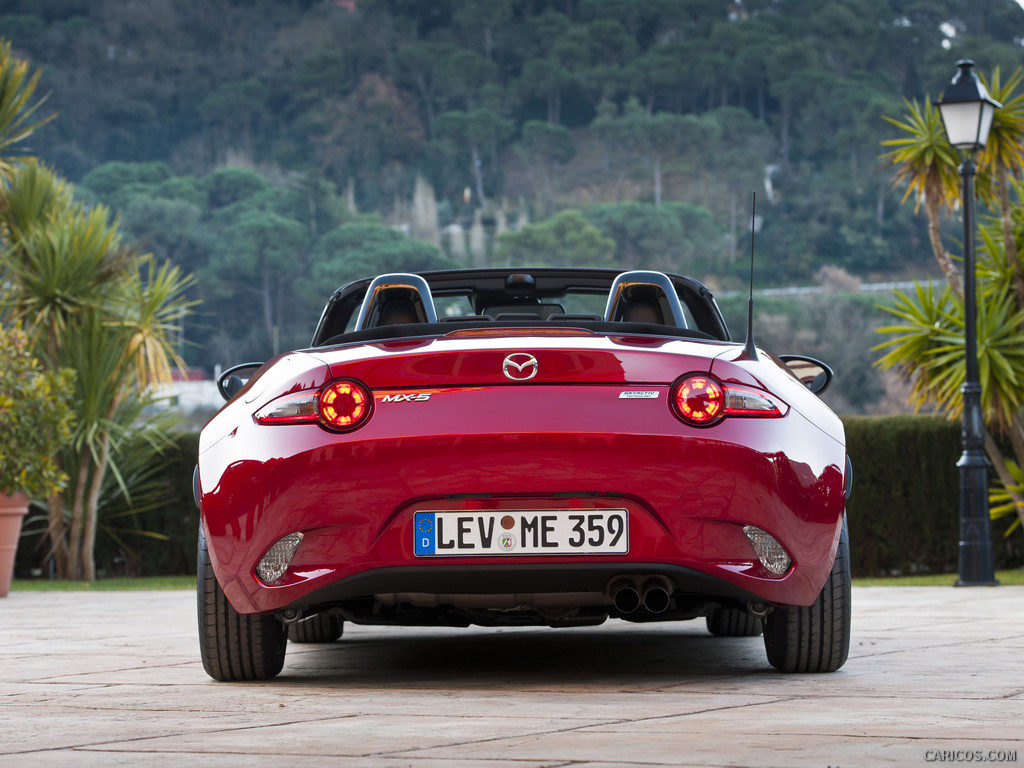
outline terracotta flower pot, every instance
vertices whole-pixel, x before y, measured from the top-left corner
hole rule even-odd
[[[18,494],[11,496],[0,494],[0,597],[4,597],[8,594],[13,574],[16,552],[21,529],[22,521],[29,509],[29,497],[24,494]]]

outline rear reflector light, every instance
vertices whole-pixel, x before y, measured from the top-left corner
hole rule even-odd
[[[772,536],[758,527],[751,525],[745,525],[743,530],[754,551],[762,565],[771,575],[781,576],[788,572],[791,565],[791,558],[781,544]]]
[[[261,559],[257,565],[256,570],[258,576],[265,584],[272,585],[280,580],[290,565],[304,534],[300,532],[294,532],[283,537],[274,544]]]
[[[727,417],[749,417],[772,418],[785,415],[787,406],[766,392],[743,386],[722,383],[708,375],[692,374],[680,378],[673,386],[670,402],[674,414],[682,421],[694,426],[712,426]]]
[[[370,416],[372,405],[372,398],[368,389],[359,382],[352,380],[336,380],[318,390],[306,390],[281,396],[267,404],[254,415],[258,423],[266,425],[319,423],[326,428],[337,431],[350,431],[362,426]]]

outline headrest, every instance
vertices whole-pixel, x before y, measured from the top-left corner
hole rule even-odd
[[[663,273],[654,271],[634,270],[619,274],[614,280],[610,289],[604,317],[604,321],[623,322],[647,322],[683,328],[687,327],[683,309],[671,280]]]

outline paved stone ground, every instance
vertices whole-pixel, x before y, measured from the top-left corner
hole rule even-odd
[[[283,674],[270,683],[218,684],[207,677],[199,663],[192,592],[13,593],[0,601],[0,767],[45,768],[52,766],[165,766],[281,768],[292,765],[401,768],[493,768],[650,766],[908,766],[955,763],[1024,764],[1024,587],[934,588],[854,588],[854,640],[848,665],[833,675],[785,676],[767,666],[761,639],[713,639],[699,622],[639,626],[613,620],[598,628],[423,630],[347,626],[344,639],[330,646],[290,646]]]

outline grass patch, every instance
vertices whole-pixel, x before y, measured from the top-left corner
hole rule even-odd
[[[143,591],[196,589],[196,576],[158,576],[156,577],[128,577],[103,579],[92,582],[50,580],[15,580],[11,586],[11,592],[98,591]]]
[[[931,575],[907,576],[884,578],[853,578],[853,586],[953,586],[959,577],[958,574],[933,574]],[[1024,569],[996,571],[996,579],[1003,585],[1024,585]]]

